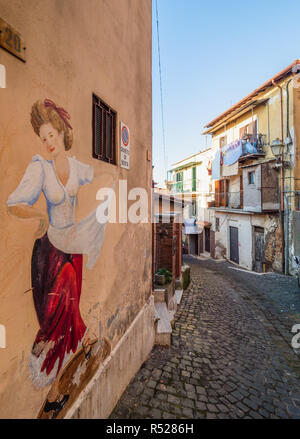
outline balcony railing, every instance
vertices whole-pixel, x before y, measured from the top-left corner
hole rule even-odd
[[[222,207],[232,209],[242,209],[243,207],[243,191],[230,191],[228,192],[220,192],[212,194],[211,200],[208,204],[208,207]]]
[[[171,193],[184,193],[199,192],[202,190],[201,187],[201,181],[198,179],[187,179],[187,180],[175,182],[176,183],[169,183],[168,181],[169,188],[170,186]]]
[[[265,154],[263,148],[266,144],[266,135],[258,133],[260,134],[258,134],[253,135],[249,134],[245,134],[241,140],[242,144],[242,154],[240,159],[242,159],[248,156],[252,157],[256,155],[260,156]]]

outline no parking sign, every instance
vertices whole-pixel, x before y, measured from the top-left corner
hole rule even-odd
[[[122,121],[121,123],[121,127],[120,131],[121,135],[120,150],[120,166],[126,169],[130,169],[130,134],[129,129]]]

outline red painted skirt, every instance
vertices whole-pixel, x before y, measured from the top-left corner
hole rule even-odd
[[[58,361],[56,377],[62,367],[66,354],[75,353],[86,331],[86,327],[81,316],[79,306],[82,281],[82,255],[77,254],[69,255],[57,249],[50,243],[47,234],[35,242],[32,257],[31,271],[34,303],[40,327],[31,352],[36,358],[42,355],[43,361],[40,372],[49,375]]]

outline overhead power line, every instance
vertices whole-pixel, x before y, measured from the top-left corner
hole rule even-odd
[[[165,135],[164,116],[163,95],[162,77],[161,60],[160,44],[159,33],[159,26],[158,7],[157,0],[156,1],[156,14],[157,34],[158,51],[159,65],[160,85],[161,105],[161,109],[162,127],[163,141],[164,161],[164,165],[165,179],[166,177],[166,148]]]

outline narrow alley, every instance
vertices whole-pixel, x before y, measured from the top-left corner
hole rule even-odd
[[[300,293],[296,279],[272,273],[260,275],[240,270],[233,265],[226,262],[205,261],[192,257],[186,257],[186,261],[191,267],[191,284],[185,292],[180,306],[176,314],[171,348],[156,347],[127,388],[111,415],[111,419],[138,418],[172,419],[197,418],[203,419],[222,418],[300,418],[300,395],[299,380],[300,376],[299,353],[291,347],[292,334],[291,329],[294,324],[300,323]]]

